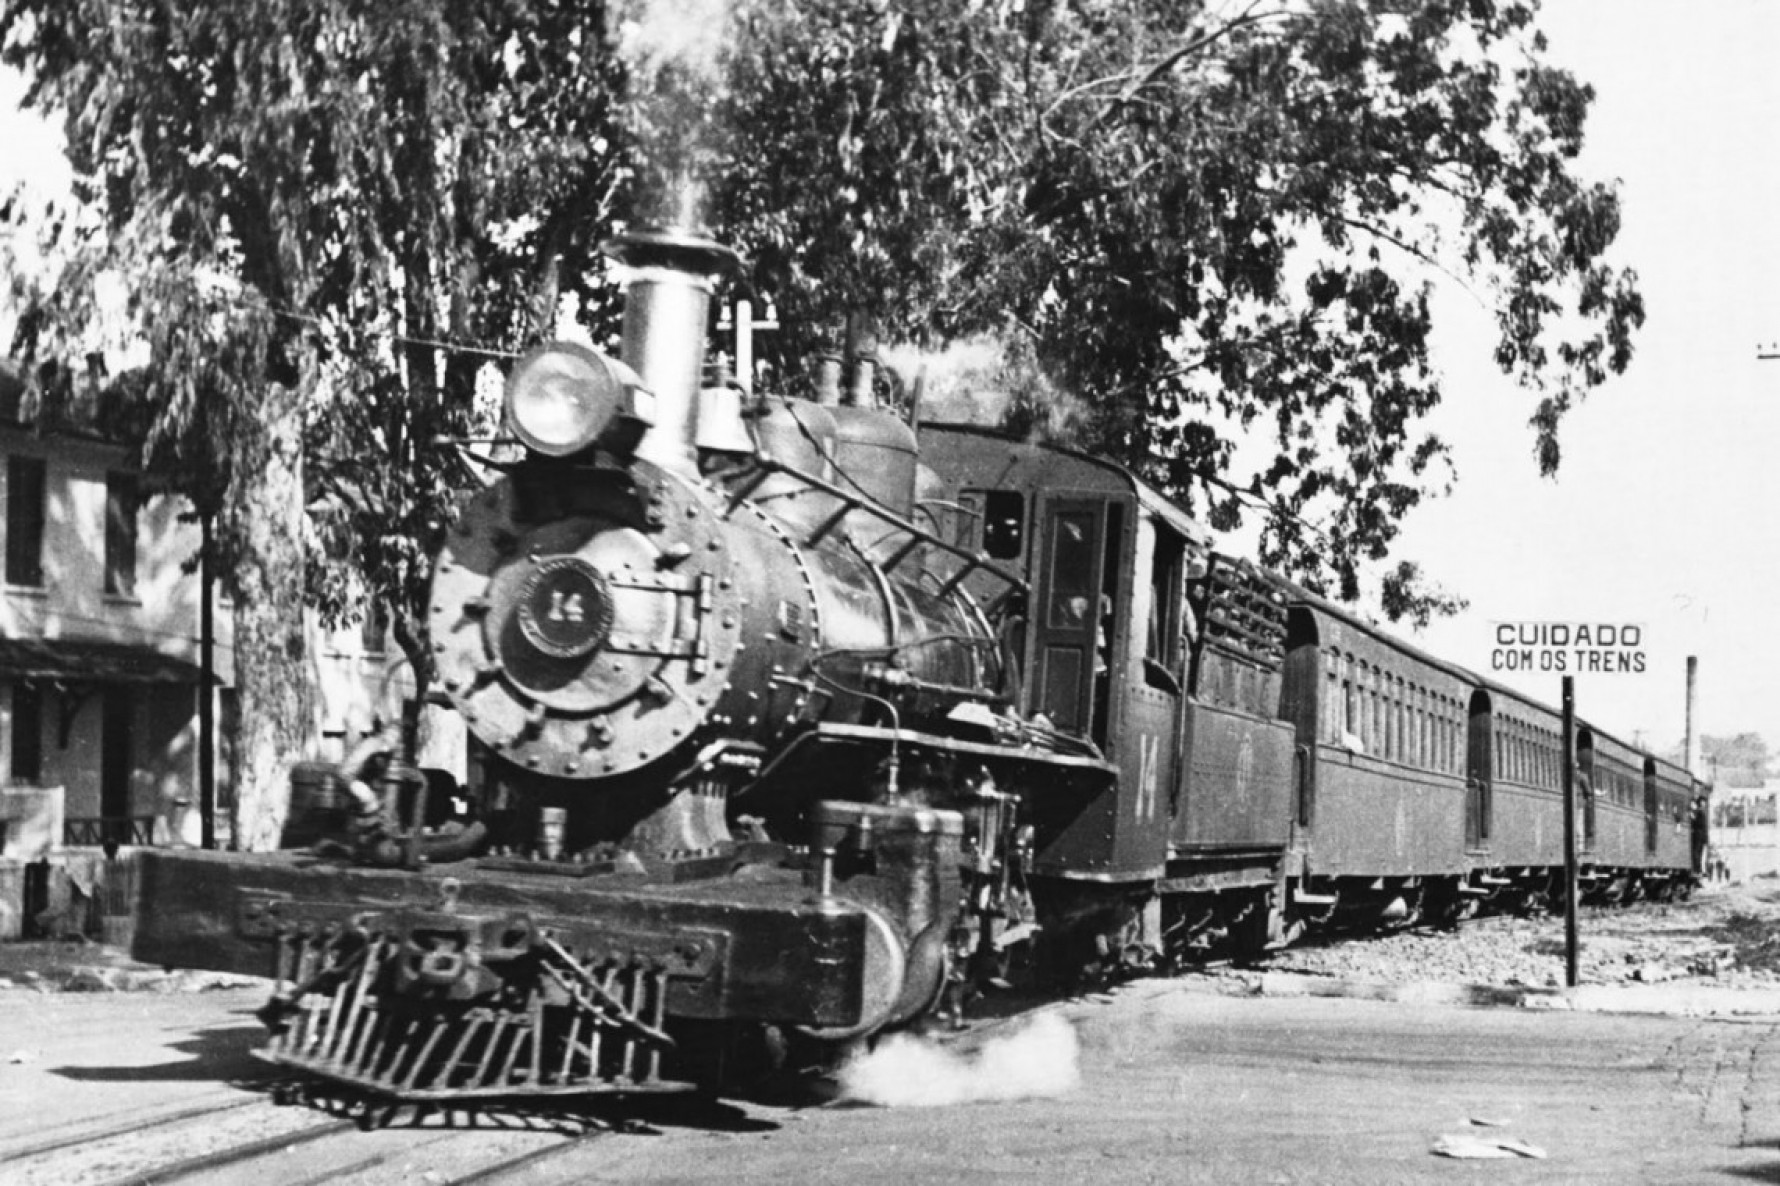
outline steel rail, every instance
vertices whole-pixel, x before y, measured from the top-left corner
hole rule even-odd
[[[560,1141],[471,1171],[464,1175],[448,1179],[444,1186],[471,1186],[496,1181],[509,1175],[532,1167],[602,1137],[611,1135],[610,1130],[600,1129],[569,1136]]]
[[[257,1094],[246,1098],[222,1098],[214,1103],[182,1108],[93,1129],[85,1129],[66,1135],[15,1148],[0,1148],[0,1159],[9,1163],[45,1155],[75,1146],[95,1143],[144,1132],[203,1116],[221,1114],[261,1102],[264,1098]]]
[[[110,1182],[105,1186],[150,1186],[248,1161],[295,1146],[311,1143],[329,1136],[359,1128],[359,1122],[350,1119],[329,1120],[309,1127],[188,1158],[159,1167],[136,1172]]]

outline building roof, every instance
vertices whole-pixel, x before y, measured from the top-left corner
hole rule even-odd
[[[39,366],[32,372],[16,360],[0,357],[0,427],[29,430],[40,434],[76,438],[119,446],[139,446],[144,438],[148,422],[146,406],[141,396],[142,372],[129,372],[115,380],[90,367],[85,373],[54,365]]]
[[[201,684],[203,670],[195,663],[142,646],[96,640],[66,639],[0,638],[0,677],[16,680],[47,680],[74,683]]]

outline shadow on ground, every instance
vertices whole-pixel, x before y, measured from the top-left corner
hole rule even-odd
[[[739,1106],[707,1095],[689,1093],[617,1095],[559,1096],[540,1099],[493,1099],[455,1103],[398,1103],[331,1084],[308,1082],[292,1086],[287,1082],[277,1088],[274,1098],[355,1122],[362,1129],[409,1128],[413,1129],[550,1131],[570,1135],[604,1132],[649,1136],[673,1129],[740,1134],[778,1131],[780,1124],[751,1116]]]
[[[652,1136],[670,1128],[739,1133],[776,1131],[779,1124],[751,1117],[740,1107],[705,1094],[689,1092],[582,1095],[478,1100],[449,1104],[399,1103],[322,1080],[298,1077],[255,1056],[266,1035],[249,1010],[242,1010],[242,1022],[212,1027],[167,1047],[183,1057],[152,1065],[51,1067],[47,1072],[71,1081],[99,1083],[211,1082],[270,1097],[275,1103],[309,1107],[323,1113],[356,1121],[361,1128],[420,1128],[549,1130],[573,1134],[602,1131]],[[784,1107],[812,1106],[827,1101],[820,1081],[781,1082],[737,1098]]]
[[[251,1090],[265,1088],[282,1077],[276,1069],[254,1057],[252,1051],[263,1041],[265,1030],[243,1010],[243,1022],[200,1030],[187,1040],[169,1044],[169,1049],[187,1056],[159,1064],[122,1066],[65,1066],[49,1068],[50,1073],[69,1080],[84,1082],[212,1082],[239,1086]]]

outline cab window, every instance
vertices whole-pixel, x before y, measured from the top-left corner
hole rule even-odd
[[[1179,693],[1186,633],[1190,628],[1190,612],[1184,602],[1183,576],[1185,553],[1185,539],[1152,519],[1155,538],[1149,581],[1149,607],[1144,654],[1145,680],[1151,686]]]

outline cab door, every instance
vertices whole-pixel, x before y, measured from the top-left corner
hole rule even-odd
[[[1121,673],[1116,751],[1123,783],[1128,789],[1128,815],[1139,834],[1155,836],[1138,858],[1145,863],[1163,860],[1169,819],[1180,797],[1180,781],[1177,774],[1186,720],[1183,712],[1185,540],[1160,520],[1146,515],[1137,520],[1133,561],[1127,568],[1130,579],[1125,584],[1130,611],[1123,633],[1129,656],[1115,669]]]
[[[1047,716],[1055,727],[1079,735],[1086,735],[1094,718],[1097,673],[1104,673],[1108,658],[1101,620],[1111,611],[1102,604],[1106,500],[1086,498],[1049,499],[1043,509],[1043,542],[1042,572],[1033,617],[1033,710]]]

